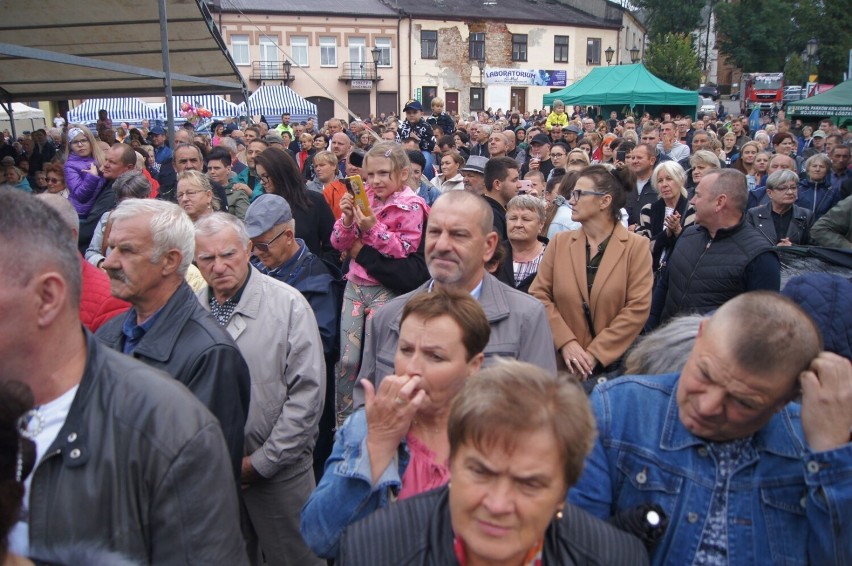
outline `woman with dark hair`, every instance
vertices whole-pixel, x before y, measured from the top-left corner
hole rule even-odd
[[[312,253],[339,265],[339,255],[331,245],[330,237],[335,220],[331,210],[322,193],[307,190],[304,179],[300,173],[294,159],[287,153],[275,148],[269,148],[255,157],[256,172],[265,193],[278,194],[284,198],[291,207],[296,226],[294,236],[303,240]]]
[[[543,303],[548,314],[556,348],[558,365],[583,380],[595,373],[612,369],[640,333],[650,312],[653,281],[648,241],[640,235],[629,232],[622,224],[620,210],[624,207],[628,194],[635,189],[635,175],[626,167],[611,169],[602,165],[593,165],[582,170],[571,194],[572,219],[583,224],[579,230],[557,233],[547,247],[536,278],[529,292]]]

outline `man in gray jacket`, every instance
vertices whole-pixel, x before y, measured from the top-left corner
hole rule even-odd
[[[491,325],[491,336],[485,351],[484,367],[494,364],[498,356],[532,363],[556,374],[556,360],[553,339],[543,306],[539,301],[500,282],[485,270],[485,264],[492,257],[499,239],[493,228],[492,210],[483,198],[466,191],[451,191],[441,196],[432,207],[426,232],[425,252],[427,267],[432,278],[418,289],[392,300],[379,309],[370,321],[359,378],[371,380],[377,388],[383,377],[392,374],[399,335],[400,319],[404,305],[413,294],[430,291],[433,287],[463,289],[479,300]],[[359,382],[354,391],[354,407],[364,405],[363,390]]]
[[[249,367],[252,386],[251,402],[245,429],[245,450],[241,470],[243,514],[243,529],[252,563],[260,565],[258,543],[268,566],[319,566],[323,564],[304,543],[299,531],[299,512],[315,487],[313,471],[313,453],[325,396],[326,376],[322,342],[315,317],[309,303],[296,289],[260,272],[249,263],[251,249],[250,234],[241,221],[229,213],[213,213],[196,222],[196,262],[209,287],[197,293],[200,303],[235,340]],[[291,221],[290,206],[281,198]]]
[[[11,552],[29,556],[67,546],[96,544],[122,554],[137,563],[165,565],[247,565],[239,529],[237,497],[220,424],[186,388],[161,371],[105,347],[80,326],[79,311],[81,276],[78,253],[60,216],[45,203],[19,191],[1,191],[0,200],[0,292],[0,382],[19,381],[31,388],[36,408],[27,415],[26,436],[34,441],[38,465],[27,481],[25,510],[11,537]]]

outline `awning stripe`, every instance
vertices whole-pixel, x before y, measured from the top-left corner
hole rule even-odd
[[[285,111],[291,113],[291,122],[298,122],[305,121],[309,118],[317,119],[317,110],[316,105],[304,99],[289,87],[276,85],[265,85],[260,87],[249,96],[249,108],[252,115],[263,115],[266,119],[268,125],[273,126],[280,124],[281,120],[281,114]]]

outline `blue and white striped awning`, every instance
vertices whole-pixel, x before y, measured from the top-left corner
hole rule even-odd
[[[277,85],[264,85],[259,87],[249,96],[248,105],[248,112],[252,115],[263,115],[266,119],[269,126],[278,125],[281,121],[281,114],[286,111],[290,113],[292,122],[306,121],[309,117],[317,121],[317,110],[316,105],[304,99],[289,87]]]
[[[235,118],[240,115],[240,111],[239,106],[226,100],[222,97],[217,95],[202,95],[198,96],[177,96],[173,97],[173,101],[174,117],[176,122],[181,122],[185,121],[180,108],[181,104],[185,102],[196,108],[202,107],[212,112],[214,120],[221,120],[227,117]],[[165,117],[165,102],[161,106],[162,109],[161,114]]]
[[[162,117],[159,113],[138,98],[112,98],[110,99],[88,99],[78,106],[69,110],[68,115],[68,123],[81,123],[91,127],[97,123],[99,110],[106,110],[115,127],[122,122],[126,122],[132,126],[140,126],[143,119],[153,122]]]

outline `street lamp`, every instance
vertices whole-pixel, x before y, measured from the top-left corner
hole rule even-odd
[[[479,82],[480,86],[483,86],[483,75],[485,66],[485,62],[486,63],[484,58],[481,58],[477,60],[477,65],[479,69],[480,75],[480,80]]]
[[[614,50],[610,45],[605,51],[605,56],[608,66],[610,65],[614,54]]]
[[[629,52],[630,52],[631,61],[634,65],[635,64],[640,61],[640,51],[638,47],[634,44],[633,48],[631,48]]]
[[[375,46],[371,50],[371,54],[373,59],[375,68],[375,72],[374,81],[376,85],[376,109],[375,116],[378,117],[379,116],[378,103],[378,66],[380,58],[381,53],[381,49]]]
[[[283,63],[284,77],[284,85],[286,86],[290,81],[292,79],[291,74],[291,69],[292,65],[289,60],[285,59]]]

